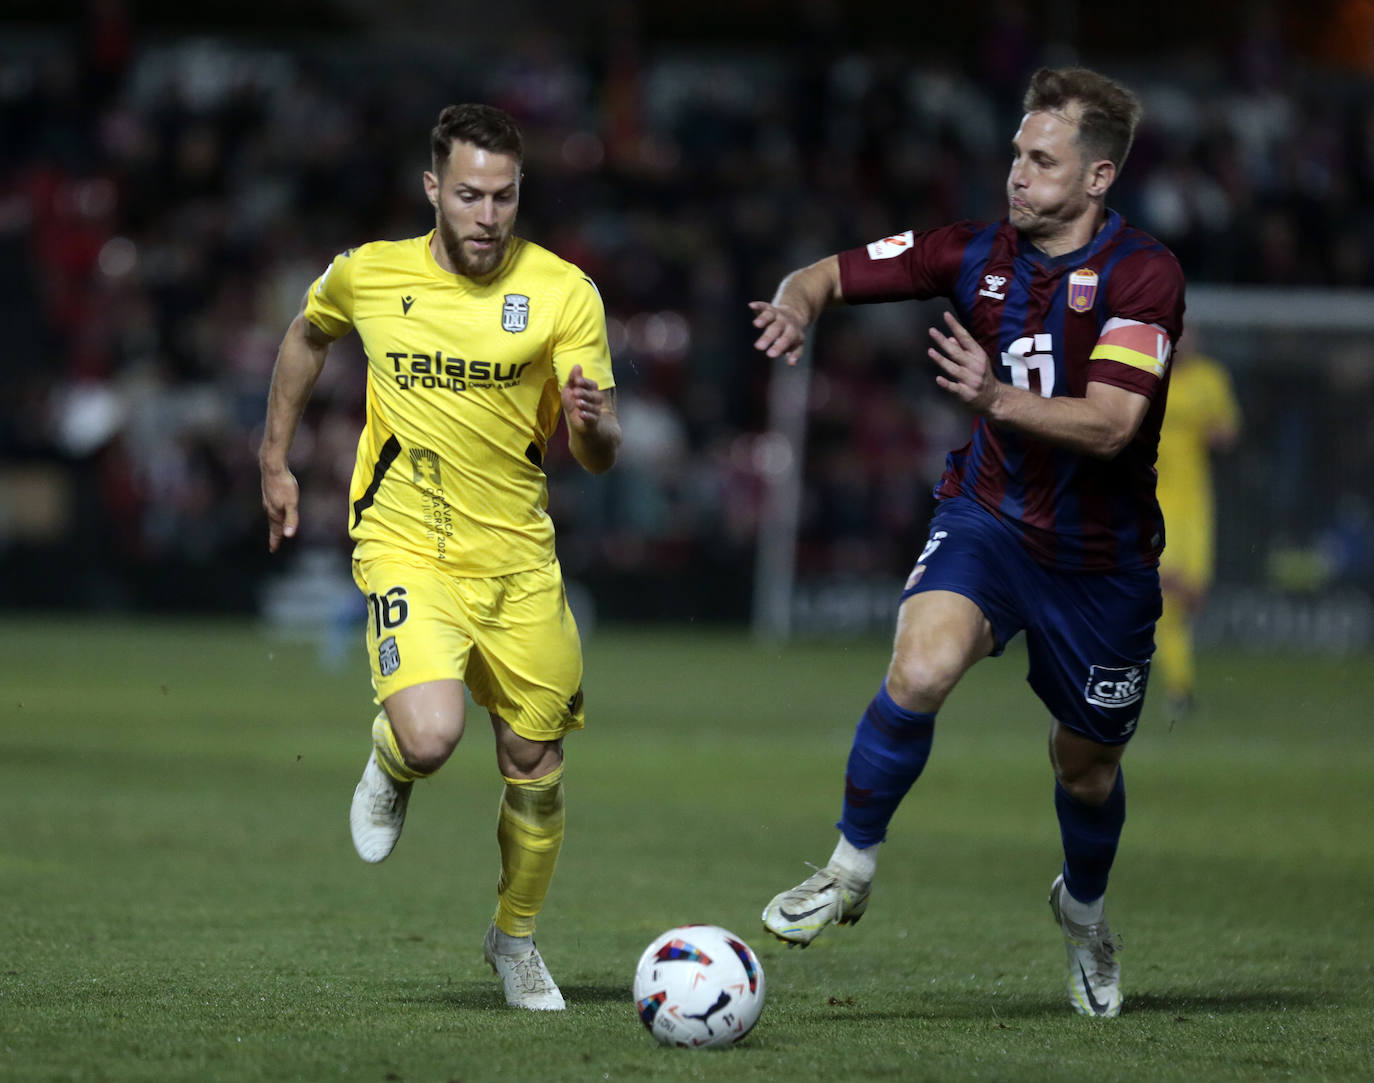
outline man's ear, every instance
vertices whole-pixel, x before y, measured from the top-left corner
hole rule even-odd
[[[437,208],[439,189],[439,181],[437,176],[431,171],[425,171],[423,174],[423,185],[426,196],[431,205]]]
[[[1114,181],[1117,172],[1115,164],[1110,159],[1104,159],[1092,163],[1089,167],[1087,179],[1087,193],[1093,197],[1100,197],[1104,195]]]

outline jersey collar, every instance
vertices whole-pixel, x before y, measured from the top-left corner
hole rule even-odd
[[[1076,250],[1054,257],[1049,257],[1018,232],[1018,255],[1027,259],[1048,272],[1054,273],[1068,267],[1079,267],[1103,248],[1122,227],[1122,218],[1118,212],[1108,209],[1103,226],[1087,244]]]
[[[445,281],[465,289],[480,290],[487,288],[504,276],[514,264],[524,243],[520,237],[512,235],[502,262],[491,274],[482,278],[475,278],[447,270],[438,263],[431,246],[436,230],[432,229],[422,238],[426,265],[432,275]]]

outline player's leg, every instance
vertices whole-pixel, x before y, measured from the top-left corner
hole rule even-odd
[[[1164,686],[1167,712],[1171,720],[1181,719],[1189,713],[1194,699],[1195,677],[1195,663],[1194,624],[1198,597],[1179,580],[1171,578],[1163,581],[1163,610],[1155,632],[1157,650],[1155,657]]]
[[[497,830],[502,866],[494,924],[497,929],[511,937],[530,939],[553,877],[565,833],[562,740],[534,741],[520,736],[497,715],[491,720],[496,733],[497,763],[504,781]]]
[[[1106,920],[1105,899],[1109,874],[1115,859],[1125,819],[1125,787],[1120,761],[1126,745],[1104,745],[1082,736],[1055,722],[1050,736],[1050,753],[1056,779],[1055,808],[1060,827],[1064,856],[1063,870],[1051,886],[1049,904],[1064,936],[1069,967],[1068,992],[1075,1009],[1086,1016],[1115,1017],[1121,1006],[1120,967],[1115,957],[1119,943]]]
[[[1147,685],[1154,624],[1161,606],[1158,578],[1153,571],[1105,576],[1081,576],[1046,572],[1028,588],[1041,594],[1040,614],[1028,631],[1030,683],[1054,717],[1048,748],[1055,777],[1055,809],[1060,828],[1064,859],[1061,872],[1051,885],[1050,904],[1065,940],[1070,1001],[1081,1014],[1103,1017],[1117,1016],[1121,1007],[1120,966],[1116,959],[1118,942],[1105,919],[1106,890],[1126,818],[1125,784],[1120,765],[1126,745],[1138,724]]]
[[[519,736],[501,719],[493,714],[498,765],[505,783],[498,814],[497,835],[501,858],[497,908],[484,940],[484,956],[503,981],[509,1005],[536,1010],[559,1010],[565,1007],[563,997],[549,974],[533,938],[536,920],[548,893],[564,838],[565,821],[561,740],[535,742]]]
[[[1211,577],[1212,553],[1212,527],[1210,510],[1202,504],[1189,508],[1189,513],[1168,519],[1168,541],[1159,566],[1164,604],[1155,632],[1156,650],[1155,659],[1164,688],[1167,714],[1171,721],[1179,720],[1191,712],[1195,699],[1195,626]]]
[[[948,694],[972,665],[992,652],[995,644],[990,622],[972,599],[950,591],[936,590],[911,595],[899,609],[892,659],[882,684],[858,723],[847,762],[843,810],[840,822],[841,850],[865,854],[856,870],[871,879],[875,848],[885,839],[887,827],[899,804],[924,769],[931,750],[936,715]]]
[[[563,737],[584,724],[581,687],[582,659],[576,625],[567,607],[557,563],[504,580],[501,607],[504,622],[501,629],[483,637],[469,675],[474,698],[489,710],[495,732],[497,764],[505,783],[496,824],[501,863],[496,910],[484,941],[484,955],[502,981],[508,1005],[535,1010],[561,1010],[565,1000],[549,974],[532,936],[551,884],[564,836]]]
[[[883,682],[858,722],[847,762],[840,837],[828,863],[801,884],[774,897],[762,913],[765,929],[787,942],[807,946],[828,924],[852,924],[864,914],[876,868],[877,848],[896,809],[924,769],[931,750],[936,713],[955,684],[976,661],[992,653],[1018,629],[1002,605],[987,569],[1004,569],[1006,560],[1024,557],[1000,552],[1009,534],[981,510],[953,500],[936,512],[929,540],[910,577],[899,612],[892,659]]]
[[[439,769],[459,742],[465,726],[464,667],[471,642],[461,630],[462,616],[456,613],[443,573],[403,561],[383,560],[354,564],[354,576],[369,602],[367,640],[373,685],[382,708],[372,725],[372,749],[350,806],[350,827],[355,847],[363,859],[374,864],[388,857],[401,834],[413,782]]]

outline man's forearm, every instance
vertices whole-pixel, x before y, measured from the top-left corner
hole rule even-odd
[[[1120,452],[1134,435],[1148,405],[1143,397],[1124,392],[1102,392],[1099,385],[1090,385],[1088,397],[1062,397],[1045,398],[1031,391],[1002,384],[996,401],[986,414],[990,421],[1090,457],[1110,459]]]
[[[271,380],[263,439],[259,451],[260,466],[265,470],[285,469],[288,452],[301,417],[327,357],[328,343],[311,338],[303,316],[298,315],[289,328],[281,344]]]
[[[788,274],[781,282],[771,303],[776,307],[790,309],[798,314],[807,326],[813,324],[827,305],[843,299],[840,289],[838,258],[832,255]]]
[[[602,416],[594,432],[569,431],[569,448],[580,465],[589,472],[595,474],[604,473],[615,464],[621,440],[621,430],[617,416],[606,411]]]

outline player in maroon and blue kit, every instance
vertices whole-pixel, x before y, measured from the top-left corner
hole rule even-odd
[[[867,908],[879,848],[893,813],[927,762],[937,710],[965,671],[1025,631],[1031,686],[1051,713],[1050,753],[1065,861],[1049,898],[1067,944],[1070,1001],[1084,1015],[1116,1016],[1121,1002],[1117,943],[1104,917],[1104,895],[1126,812],[1120,759],[1141,713],[1161,598],[1157,564],[1165,540],[1153,474],[1172,345],[1181,333],[1185,286],[1177,260],[1164,246],[1108,209],[1104,200],[1126,157],[1141,110],[1131,91],[1087,69],[1042,70],[1033,76],[1013,143],[1006,220],[897,234],[788,274],[771,302],[753,302],[756,347],[772,358],[799,359],[807,331],[827,305],[947,297],[954,309],[930,332],[937,384],[976,415],[972,439],[948,456],[928,539],[902,592],[892,661],[882,685],[858,724],[847,765],[840,841],[825,868],[767,904],[764,926],[786,942],[807,945],[829,924],[855,923]]]

